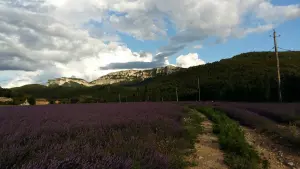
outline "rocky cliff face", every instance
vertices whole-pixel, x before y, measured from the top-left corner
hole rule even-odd
[[[182,68],[177,67],[173,66],[167,66],[165,67],[157,68],[146,70],[129,70],[116,72],[108,74],[97,79],[91,82],[88,82],[82,79],[72,78],[60,78],[48,81],[48,86],[52,86],[57,85],[61,86],[67,83],[75,83],[73,82],[86,86],[90,86],[101,85],[114,84],[124,82],[141,81],[150,78],[163,75],[167,75],[173,73],[182,69]]]
[[[86,86],[91,86],[90,83],[82,79],[74,78],[61,77],[63,78],[52,79],[54,80],[48,80],[47,86],[61,86],[67,83],[75,83]]]

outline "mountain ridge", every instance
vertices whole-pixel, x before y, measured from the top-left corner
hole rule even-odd
[[[66,77],[57,78],[48,80],[47,85],[45,85],[49,87],[54,86],[68,86],[70,87],[79,85],[89,87],[99,85],[105,85],[123,83],[131,82],[136,81],[142,81],[146,79],[170,74],[184,69],[184,68],[168,65],[168,66],[150,69],[142,70],[136,70],[134,69],[130,70],[126,70],[115,72],[110,73],[106,75],[100,77],[96,79],[89,82],[83,79],[71,77],[70,78]]]

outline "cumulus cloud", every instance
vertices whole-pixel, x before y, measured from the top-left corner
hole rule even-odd
[[[287,20],[294,19],[300,16],[300,5],[298,4],[294,5],[282,6],[276,6],[272,5],[269,1],[264,1],[258,5],[258,8],[256,9],[257,17],[266,20],[267,22],[282,21],[280,22]]]
[[[171,38],[167,48],[172,48],[173,46],[182,45],[186,46],[190,43],[197,41],[204,41],[209,37],[216,37],[217,39],[216,43],[225,42],[228,37],[242,37],[247,34],[270,30],[273,28],[273,24],[269,22],[275,18],[281,18],[281,21],[284,21],[295,18],[300,16],[300,10],[299,5],[275,6],[267,0],[251,0],[247,1],[227,0],[228,1],[220,0],[209,1],[207,0],[185,0],[181,1],[167,0],[162,1],[158,0],[147,0],[141,1],[137,0],[127,4],[123,3],[118,5],[113,3],[114,10],[124,13],[121,17],[114,16],[114,18],[119,24],[119,31],[128,32],[122,25],[128,24],[127,20],[137,21],[144,20],[144,16],[148,16],[145,24],[140,25],[133,22],[131,26],[135,31],[131,30],[130,32],[134,35],[140,37],[144,34],[144,38],[153,38],[157,35],[164,35],[166,29],[163,23],[166,16],[176,26],[177,34]],[[252,27],[247,26],[251,22],[255,22],[259,24]],[[153,28],[151,37],[149,33],[145,33],[144,31],[148,32],[149,28]],[[252,15],[251,19],[247,19],[248,15]],[[181,51],[180,47],[178,50],[174,50],[174,52]],[[165,53],[164,48],[159,51]],[[157,30],[159,27],[163,32]]]
[[[50,78],[65,76],[74,76],[91,80],[107,73],[121,69],[140,68],[148,68],[162,66],[169,64],[168,57],[173,55],[195,42],[205,45],[205,40],[211,37],[215,38],[220,42],[225,42],[227,38],[245,36],[246,34],[266,31],[287,20],[294,19],[300,16],[300,5],[275,6],[268,0],[250,0],[246,1],[232,0],[163,0],[100,0],[6,0],[0,2],[0,73],[8,70],[18,72],[10,82],[0,81],[0,85],[11,87],[25,82],[43,82]],[[158,49],[157,53],[137,52],[133,51],[121,42],[119,34],[126,34],[142,41],[145,40],[168,39],[168,44]],[[167,30],[168,23],[174,26],[176,33],[173,37],[168,37]],[[196,57],[191,53],[189,57],[180,57],[188,60]],[[249,22],[259,23],[255,26],[250,26]],[[177,63],[188,66],[183,60]]]
[[[36,83],[35,79],[33,79],[37,76],[38,72],[32,72],[14,71],[0,71],[0,76],[3,77],[5,75],[9,76],[5,78],[6,79],[2,81],[2,83],[1,87],[16,87],[25,85],[30,84]]]
[[[177,66],[185,68],[189,68],[189,67],[201,65],[205,64],[205,62],[199,58],[197,53],[190,53],[186,55],[179,55],[181,56],[177,57],[176,62]]]
[[[17,4],[18,1],[7,1],[7,4],[0,4],[0,71],[10,70],[19,72],[9,81],[1,81],[0,84],[5,87],[11,87],[36,82],[40,82],[44,83],[48,79],[63,76],[70,76],[74,75],[87,80],[92,80],[115,70],[109,70],[103,71],[98,69],[100,65],[101,67],[113,62],[145,61],[152,62],[152,55],[145,52],[138,53],[132,51],[123,44],[118,42],[118,37],[105,36],[105,32],[102,32],[91,26],[86,29],[81,29],[75,25],[62,22],[49,13],[46,13],[36,10],[40,7],[34,3],[27,5]]]

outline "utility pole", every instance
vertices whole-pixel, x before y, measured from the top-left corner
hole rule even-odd
[[[278,86],[278,96],[279,102],[282,102],[281,87],[281,82],[280,67],[280,63],[278,54],[277,45],[277,39],[275,38],[280,37],[280,35],[278,36],[277,37],[276,32],[274,28],[273,33],[274,45],[276,58],[277,62],[277,70]]]
[[[198,92],[199,98],[198,96],[199,101],[198,99],[199,103],[201,101],[200,92],[200,80],[198,76]]]
[[[176,99],[178,103],[178,97],[177,86],[176,88]]]
[[[119,92],[119,103],[121,103],[121,97]]]

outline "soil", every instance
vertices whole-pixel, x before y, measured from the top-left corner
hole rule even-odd
[[[252,145],[258,152],[261,157],[268,160],[270,165],[269,169],[300,169],[300,152],[296,153],[283,145],[276,143],[276,141],[272,140],[268,137],[256,131],[256,130],[241,126],[244,130],[246,139],[250,145]],[[218,138],[212,133],[213,127],[213,123],[209,120],[203,115],[202,115],[205,119],[202,123],[204,130],[198,137],[197,142],[195,145],[196,150],[194,154],[188,157],[188,160],[194,162],[198,165],[190,168],[191,169],[227,169],[228,167],[224,162],[224,154],[219,148]]]
[[[265,158],[269,161],[270,165],[270,169],[300,169],[300,155],[295,153],[282,145],[280,145],[271,140],[266,136],[257,132],[255,130],[244,127],[243,128],[245,132],[245,136],[249,144],[251,145],[259,152],[260,156]]]
[[[203,133],[201,133],[198,137],[197,142],[195,145],[196,152],[191,156],[190,155],[189,160],[191,160],[197,163],[197,166],[189,168],[192,169],[227,169],[228,167],[224,164],[223,159],[224,161],[224,155],[222,151],[219,148],[218,138],[213,134],[212,129],[212,122],[208,120],[205,116],[202,116],[206,118],[203,122],[202,125],[204,129]]]

